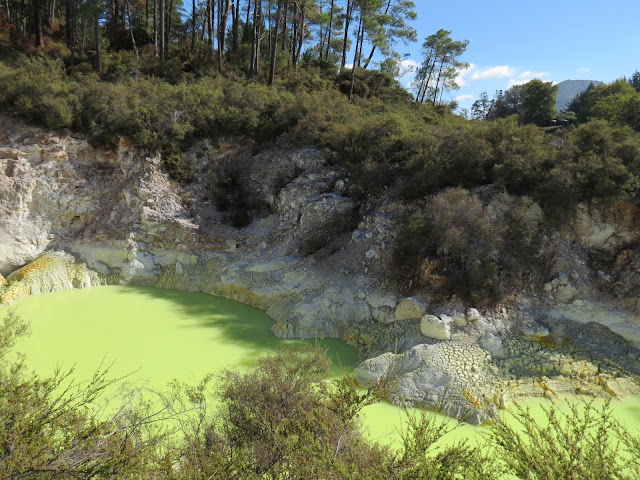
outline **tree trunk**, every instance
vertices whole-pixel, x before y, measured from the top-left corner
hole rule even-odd
[[[73,9],[75,0],[66,0],[65,5],[65,31],[66,43],[71,50],[73,42]]]
[[[42,25],[41,0],[32,0],[33,14],[33,29],[35,36],[35,47],[44,47],[43,30]]]
[[[319,39],[320,37],[319,44],[319,60],[322,61],[323,57],[325,36],[326,34],[322,23],[320,23],[320,28]]]
[[[173,6],[173,0],[169,0],[169,8],[167,12],[166,28],[165,37],[165,58],[169,57],[168,56],[171,37],[172,18]]]
[[[161,61],[164,61],[165,57],[165,0],[156,0],[158,3],[158,12],[159,16],[158,23],[158,48],[160,56]]]
[[[12,18],[10,5],[9,0],[5,0],[5,6],[7,14],[7,19],[9,23],[12,23]]]
[[[358,59],[357,68],[361,68],[362,56],[364,40],[364,27],[365,29],[364,20],[364,16],[365,16],[364,12],[361,12],[360,25],[360,33],[357,39],[356,45],[356,49],[358,53],[357,56]]]
[[[437,56],[435,54],[432,63],[430,58],[427,58],[427,61],[425,62],[427,65],[428,74],[425,74],[426,78],[424,81],[423,86],[422,96],[420,100],[419,99],[420,103],[424,103],[429,84],[434,71],[437,60]]]
[[[276,53],[277,52],[278,34],[280,24],[281,8],[282,0],[279,0],[278,2],[276,14],[275,27],[273,28],[273,32],[271,41],[270,60],[270,66],[269,73],[268,84],[270,87],[273,83],[275,73]]]
[[[292,61],[294,68],[297,68],[299,62],[304,35],[305,15],[304,6],[300,7],[295,1],[296,6],[300,9],[294,13],[294,17],[292,45]]]
[[[272,10],[273,0],[269,0],[268,3],[268,9],[267,16],[269,24],[268,27],[268,51],[269,57],[268,57],[270,60],[270,55],[272,43],[272,31],[273,25]]]
[[[298,14],[296,9],[293,13],[292,24],[292,33],[290,45],[290,49],[292,62],[295,66],[295,64],[296,41],[298,33]],[[297,6],[297,2],[294,2],[294,10]]]
[[[375,52],[376,48],[376,46],[374,45],[365,63],[363,68],[366,69],[367,69],[370,62]]]
[[[432,105],[435,106],[437,99],[438,89],[440,81],[444,63],[444,58],[441,62],[436,81],[436,85],[433,98]]]
[[[196,1],[192,0],[192,31],[191,48],[192,52],[195,48],[196,34]]]
[[[300,59],[302,46],[304,38],[305,28],[305,19],[306,21],[305,13],[305,9],[303,5],[300,12],[301,20],[300,25],[298,29],[298,40],[297,51],[295,60],[294,64],[294,68],[297,69]]]
[[[260,67],[261,42],[262,34],[262,25],[263,21],[262,8],[262,0],[257,0],[257,7],[258,15],[257,13],[256,32],[256,56],[255,60],[256,64],[255,73],[258,74]]]
[[[153,0],[153,34],[154,50],[154,54],[157,58],[158,54],[158,27],[157,8],[157,4],[158,0]]]
[[[289,0],[284,0],[285,2],[284,7],[284,11],[283,30],[281,35],[282,39],[282,43],[281,50],[284,51],[286,50],[286,44],[287,46],[286,37],[288,17],[289,5]]]
[[[342,55],[341,64],[341,72],[345,68],[346,62],[347,50],[349,30],[353,8],[353,0],[347,0],[347,6],[345,20],[345,25]]]
[[[48,27],[52,27],[55,20],[55,13],[56,7],[55,0],[51,0],[48,4],[47,13],[47,23]]]
[[[119,9],[119,1],[117,0],[113,0],[113,17],[114,25],[118,25],[119,21],[119,14],[120,16]]]
[[[20,19],[19,33],[23,38],[25,35],[25,5],[25,0],[21,0]]]
[[[238,36],[239,22],[239,0],[234,0],[234,3],[232,7],[232,51],[237,52],[239,48]]]
[[[87,21],[84,19],[82,19],[82,34],[81,51],[81,55],[84,56],[85,49],[86,35],[87,25]]]
[[[330,11],[330,18],[328,30],[328,34],[326,52],[324,57],[325,61],[328,61],[328,57],[330,49],[332,32],[333,27],[334,5],[334,0],[331,0]]]
[[[252,50],[251,55],[251,63],[250,74],[257,75],[259,71],[260,38],[260,29],[259,25],[261,22],[261,0],[255,0],[254,5],[253,28]]]
[[[226,38],[226,31],[228,16],[230,12],[230,0],[224,0],[224,10],[222,10],[222,0],[219,6],[219,17],[218,40],[218,66],[219,72],[222,72],[223,66],[223,57],[225,48]]]
[[[205,16],[203,21],[202,28],[201,41],[203,42],[207,41],[208,43],[207,31],[208,33],[208,22],[210,7],[210,0],[208,0],[205,9]]]
[[[65,5],[65,25],[66,43],[70,50],[71,55],[70,62],[71,65],[74,65],[75,59],[75,46],[76,42],[75,33],[76,27],[75,22],[75,18],[76,0],[66,0]]]
[[[132,25],[131,18],[129,2],[128,0],[124,0],[124,10],[127,22],[128,28],[129,36],[135,56],[139,59],[139,56]]]
[[[203,42],[207,41],[207,36],[208,10],[208,5],[205,9],[205,15],[203,20],[201,32],[200,37],[200,41]]]
[[[362,11],[359,20],[358,29],[356,39],[356,45],[351,75],[351,79],[349,96],[348,98],[351,103],[353,95],[355,80],[355,74],[357,66],[359,62],[358,46],[362,32],[363,28],[363,15]]]
[[[208,42],[209,46],[213,49],[214,43],[213,36],[214,38],[214,29],[213,24],[215,16],[214,17],[215,5],[215,0],[207,0],[207,28]]]
[[[376,50],[376,45],[373,45],[370,53],[364,66],[364,69],[368,69],[367,68]],[[393,0],[388,0],[384,15],[387,15],[390,9],[391,4]]]
[[[95,67],[97,72],[101,73],[102,68],[101,49],[100,35],[99,16],[99,11],[98,6],[96,1],[95,7],[94,18],[94,33],[95,55]]]
[[[247,3],[246,17],[244,29],[243,30],[242,43],[248,43],[249,39],[249,27],[250,14],[252,2],[251,0],[248,0]]]

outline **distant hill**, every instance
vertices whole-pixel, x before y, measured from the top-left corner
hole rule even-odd
[[[559,88],[556,98],[556,104],[555,106],[558,111],[566,109],[569,103],[580,93],[587,89],[590,83],[597,85],[603,82],[592,80],[566,80],[558,84]]]

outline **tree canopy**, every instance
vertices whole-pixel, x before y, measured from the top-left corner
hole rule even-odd
[[[429,100],[434,106],[445,90],[446,91],[459,88],[455,82],[456,72],[469,65],[457,59],[465,52],[469,40],[455,41],[450,37],[451,31],[440,29],[434,34],[427,37],[422,47],[423,61],[417,72],[415,81],[416,101],[422,103]]]
[[[555,99],[558,87],[550,82],[545,82],[535,79],[521,85],[515,85],[506,91],[497,92],[489,108],[486,112],[485,119],[505,118],[512,115],[517,115],[520,122],[524,124],[534,124],[540,126],[547,125],[556,116]],[[481,107],[485,104],[478,103],[477,108],[479,112],[486,110]]]
[[[604,119],[621,126],[628,126],[640,132],[640,92],[633,85],[633,75],[631,80],[618,80],[609,84],[601,84],[597,86],[591,86],[575,98],[569,106],[569,110],[576,113],[580,121],[587,121],[591,119]]]

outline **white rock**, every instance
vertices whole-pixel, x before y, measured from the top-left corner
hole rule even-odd
[[[501,359],[505,357],[504,347],[500,338],[490,333],[488,333],[479,340],[479,343],[481,347],[489,352],[493,358]]]
[[[488,333],[496,334],[498,328],[494,324],[489,322],[488,320],[481,316],[473,325],[474,327],[479,333],[481,335]]]
[[[451,338],[450,323],[443,320],[433,315],[426,315],[422,317],[420,328],[422,334],[427,337],[439,340],[448,340]]]
[[[466,313],[466,317],[467,321],[471,322],[479,320],[482,316],[476,308],[469,308]]]
[[[465,316],[460,313],[455,313],[453,317],[453,321],[455,325],[459,327],[463,327],[467,325],[467,321],[465,317]]]
[[[389,295],[379,294],[374,293],[367,296],[366,300],[369,305],[374,309],[379,309],[383,307],[387,307],[393,309],[397,306],[397,301],[395,297]]]
[[[392,323],[396,320],[393,314],[393,310],[389,307],[379,307],[381,308],[372,309],[372,315],[374,319],[381,323],[386,324]]]
[[[375,250],[371,249],[365,253],[366,258],[371,259],[375,257],[376,255],[376,254]]]
[[[405,298],[397,305],[395,312],[395,317],[397,321],[412,319],[421,319],[426,313],[428,305],[422,298],[415,296]]]

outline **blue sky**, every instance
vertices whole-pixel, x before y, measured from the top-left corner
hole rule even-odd
[[[556,82],[571,79],[589,79],[607,82],[629,75],[640,68],[640,0],[630,0],[602,2],[568,0],[527,2],[498,0],[487,2],[464,0],[450,0],[446,2],[415,0],[418,17],[414,24],[418,32],[419,42],[406,46],[399,42],[395,48],[402,54],[408,53],[406,64],[421,63],[420,50],[424,38],[442,28],[452,31],[451,36],[454,40],[470,40],[467,50],[461,59],[471,66],[459,76],[460,89],[450,93],[450,98],[457,98],[461,107],[469,108],[482,91],[487,91],[491,99],[498,88],[504,90],[517,83],[523,83],[534,78]]]

